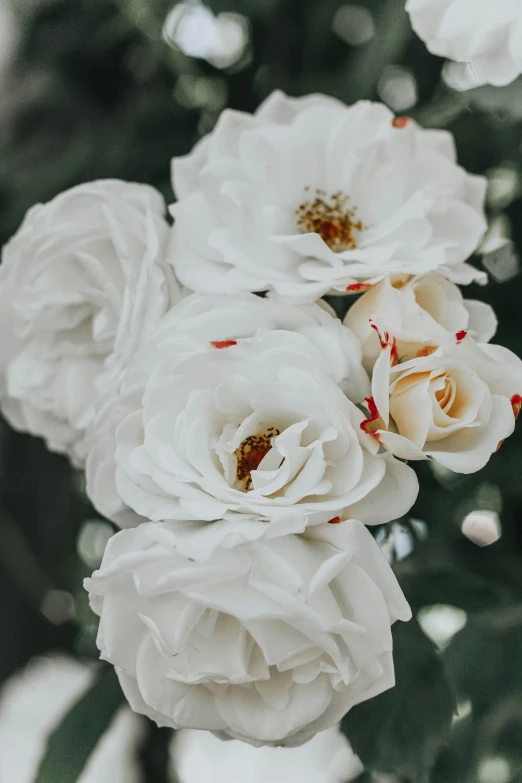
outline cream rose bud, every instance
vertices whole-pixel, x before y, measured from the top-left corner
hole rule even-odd
[[[412,468],[381,453],[373,438],[364,432],[365,416],[346,395],[346,391],[359,401],[370,384],[359,363],[360,348],[350,332],[318,305],[296,308],[250,295],[235,297],[194,297],[182,301],[166,315],[144,348],[129,365],[119,397],[105,406],[94,441],[114,437],[114,447],[96,448],[87,460],[87,492],[101,512],[115,511],[117,524],[125,508],[154,521],[192,519],[211,521],[230,514],[279,515],[292,506],[312,524],[355,514],[367,524],[382,523],[406,513],[415,500],[419,486]]]
[[[253,116],[236,111],[224,110],[214,130],[188,155],[173,161],[173,182],[178,201],[171,209],[175,220],[170,258],[183,285],[201,292],[273,291],[296,302],[314,300],[330,290],[356,292],[392,273],[421,274],[438,269],[455,282],[485,281],[485,275],[466,263],[487,227],[483,209],[486,179],[468,174],[457,165],[453,139],[446,131],[425,130],[407,118],[395,118],[385,105],[363,101],[349,106],[321,94],[295,100],[275,91]]]
[[[83,184],[63,193],[47,204],[34,206],[27,214],[18,232],[4,249],[0,275],[0,298],[3,338],[7,345],[0,357],[0,391],[2,411],[15,428],[43,437],[52,450],[68,453],[77,463],[82,461],[84,431],[92,419],[95,399],[118,374],[146,337],[152,327],[179,296],[171,269],[165,262],[165,248],[169,231],[165,216],[165,204],[160,194],[148,186],[111,180]]]
[[[98,642],[102,658],[113,663],[131,707],[165,727],[205,729],[254,744],[301,744],[318,732],[335,725],[352,706],[376,695],[394,685],[391,625],[397,619],[408,620],[412,614],[389,565],[364,525],[352,519],[338,525],[322,525],[306,530],[302,519],[292,514],[268,522],[244,518],[234,522],[221,520],[210,526],[199,523],[148,523],[117,533],[108,543],[101,568],[85,581],[93,610],[100,616]]]
[[[487,342],[494,336],[497,326],[497,319],[491,306],[480,301],[464,299],[458,287],[438,273],[431,273],[426,275],[411,277],[403,276],[387,277],[364,293],[349,309],[344,322],[359,339],[362,347],[364,366],[370,374],[381,351],[379,325],[393,333],[400,358],[412,358],[423,346],[428,349],[438,345],[440,341],[446,339],[448,333],[467,332],[478,342]]]
[[[415,356],[402,359],[400,343],[396,341],[392,332],[380,332],[383,348],[373,370],[372,395],[367,401],[370,414],[368,425],[377,441],[392,453],[405,459],[425,459],[430,457],[457,473],[472,473],[484,467],[490,457],[513,431],[522,401],[522,361],[506,348],[489,344],[477,344],[465,331],[450,335],[436,347],[421,346]]]
[[[519,0],[497,0],[493,3],[486,0],[407,0],[406,9],[409,13],[413,28],[432,53],[466,64],[468,88],[487,83],[500,87],[512,83],[522,72],[522,6]]]

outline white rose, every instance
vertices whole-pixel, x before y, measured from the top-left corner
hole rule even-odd
[[[148,186],[109,180],[81,185],[63,193],[47,204],[34,206],[27,214],[20,229],[4,249],[0,275],[0,300],[4,341],[9,345],[2,352],[0,391],[3,412],[15,428],[44,437],[51,450],[68,453],[76,462],[81,462],[84,431],[92,419],[95,397],[116,377],[156,323],[178,295],[172,272],[165,262],[165,250],[169,229],[165,216],[165,205],[161,195]]]
[[[224,110],[214,130],[190,154],[173,162],[173,182],[178,201],[171,209],[176,220],[172,237],[171,260],[182,283],[199,292],[274,291],[297,302],[315,299],[330,290],[355,292],[391,273],[421,274],[437,269],[456,282],[485,281],[485,274],[464,263],[478,244],[486,226],[483,210],[485,178],[470,175],[457,165],[452,135],[444,131],[425,130],[407,118],[395,119],[387,106],[363,101],[349,107],[321,94],[293,100],[276,91],[253,116],[236,111]]]
[[[522,400],[522,362],[510,351],[500,346],[477,343],[465,332],[449,335],[438,346],[420,347],[417,355],[410,358],[401,356],[401,344],[396,342],[392,332],[381,333],[383,348],[373,370],[372,396],[367,400],[370,414],[369,426],[378,442],[392,453],[404,459],[434,459],[447,468],[459,473],[471,473],[480,470],[502,443],[513,431]]]
[[[368,290],[350,307],[344,322],[360,340],[363,353],[363,364],[370,373],[380,352],[378,327],[381,323],[392,333],[397,342],[397,351],[401,358],[412,358],[422,347],[437,346],[440,341],[446,339],[447,333],[466,332],[479,342],[488,342],[496,332],[497,322],[493,309],[487,304],[479,301],[464,299],[458,287],[437,272],[418,277],[406,278],[386,278]]]
[[[467,80],[470,88],[485,83],[499,86],[509,84],[522,73],[522,6],[519,0],[497,0],[493,3],[486,0],[407,0],[406,9],[409,13],[413,28],[432,53],[468,64]]]
[[[166,727],[206,729],[255,744],[301,744],[316,733],[336,724],[351,707],[394,685],[391,626],[396,619],[409,620],[411,613],[392,571],[366,527],[355,520],[305,529],[304,521],[292,515],[269,522],[244,519],[234,522],[220,520],[210,526],[199,523],[148,523],[118,533],[109,540],[101,568],[85,583],[93,609],[100,617],[98,644],[102,657],[113,664],[132,708]]]
[[[95,669],[64,656],[55,655],[48,658],[33,659],[22,671],[8,680],[0,692],[0,780],[4,783],[33,783],[50,734],[57,724],[91,684]],[[137,751],[143,738],[143,725],[140,719],[127,708],[121,708],[89,758],[85,767],[78,779],[78,783],[138,783],[141,779],[137,765]],[[56,781],[62,777],[57,769]]]
[[[344,327],[324,302],[295,308],[272,298],[262,298],[249,294],[233,296],[193,295],[185,298],[164,317],[153,338],[151,347],[144,351],[127,374],[120,394],[114,394],[113,389],[100,401],[96,422],[89,428],[86,467],[87,492],[99,512],[124,528],[137,524],[136,515],[122,500],[115,486],[116,465],[115,460],[116,445],[115,434],[118,425],[141,404],[133,389],[143,389],[153,371],[168,356],[169,362],[209,350],[222,350],[229,346],[230,338],[247,339],[271,332],[294,332],[306,339],[305,348],[310,358],[325,372],[330,373],[352,401],[359,401],[369,393],[369,379],[361,364],[361,350],[359,342],[348,328]]]
[[[262,748],[255,748],[245,743],[235,740],[222,741],[209,732],[198,730],[184,730],[176,732],[171,751],[173,765],[180,783],[203,783],[208,780],[214,783],[286,783],[346,783],[360,776],[364,767],[337,726],[318,733],[302,746],[291,748],[266,746]]]
[[[112,512],[118,524],[135,524],[135,520],[120,517],[126,508],[154,521],[182,519],[213,520],[232,514],[278,515],[294,505],[313,524],[337,517],[356,516],[369,524],[386,522],[407,512],[417,497],[418,485],[414,472],[404,464],[379,454],[378,444],[364,432],[366,418],[346,396],[347,391],[360,401],[370,384],[359,362],[360,348],[350,331],[316,304],[300,309],[255,296],[211,297],[195,295],[183,301],[165,316],[149,342],[128,367],[121,394],[102,411],[99,440],[114,437],[115,446],[96,449],[87,461],[87,493],[102,513]],[[109,467],[114,454],[117,467]]]

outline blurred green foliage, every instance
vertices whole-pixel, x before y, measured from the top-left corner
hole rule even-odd
[[[442,61],[430,55],[411,31],[402,0],[357,0],[359,19],[372,22],[368,38],[354,45],[352,4],[336,0],[209,0],[206,5],[216,13],[242,14],[249,37],[238,61],[223,70],[166,44],[160,30],[174,0],[11,0],[18,31],[14,57],[0,78],[0,242],[7,241],[30,206],[82,181],[111,176],[151,183],[172,200],[169,171],[171,157],[186,153],[200,136],[211,129],[224,106],[251,111],[277,86],[294,95],[321,90],[349,102],[362,98],[387,99],[398,113],[408,113],[431,127],[446,127],[454,134],[461,164],[490,178],[489,210],[491,221],[513,240],[516,252],[522,254],[522,83],[503,89],[482,88],[465,95],[452,92],[441,80]],[[420,464],[421,493],[411,516],[426,523],[429,537],[416,541],[415,551],[395,566],[414,612],[442,603],[467,611],[467,623],[451,641],[444,654],[446,669],[458,695],[459,708],[449,740],[439,753],[451,707],[444,680],[438,682],[440,661],[424,637],[418,637],[418,647],[429,646],[432,666],[420,679],[401,677],[396,695],[386,694],[360,711],[392,711],[393,717],[381,715],[387,736],[362,739],[351,717],[345,726],[364,758],[390,780],[423,781],[433,760],[433,783],[514,783],[522,778],[522,432],[508,440],[481,473],[470,476],[448,476]],[[63,648],[83,657],[95,657],[95,627],[80,583],[97,563],[108,526],[92,524],[96,517],[83,496],[80,479],[63,459],[47,452],[39,441],[13,433],[2,423],[0,445],[0,680],[42,650]],[[513,277],[467,293],[492,303],[499,317],[497,341],[522,355],[522,279]],[[488,508],[501,514],[503,537],[497,544],[482,550],[463,537],[459,527],[465,514],[475,508]],[[166,735],[151,728],[142,754],[147,783],[161,783]],[[431,745],[422,741],[423,726],[432,725],[438,741]],[[437,727],[437,705],[442,701],[443,718]],[[404,97],[414,87],[413,103]]]
[[[56,783],[58,774],[60,783],[75,782],[81,773],[90,754],[107,728],[124,699],[115,671],[111,666],[104,666],[98,670],[94,683],[90,689],[79,699],[64,719],[49,737],[47,751],[39,767],[34,783]]]
[[[397,774],[417,783],[425,783],[429,780],[430,772],[442,745],[448,741],[455,704],[452,689],[446,678],[442,659],[435,646],[423,633],[416,621],[412,620],[408,623],[396,623],[393,628],[394,655],[396,686],[378,696],[352,708],[342,721],[342,728],[364,765],[379,773]]]

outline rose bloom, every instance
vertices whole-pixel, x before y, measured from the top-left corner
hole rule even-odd
[[[413,470],[402,463],[378,453],[379,445],[361,429],[366,417],[346,395],[361,401],[370,382],[360,364],[360,346],[350,331],[318,305],[296,308],[251,295],[220,297],[194,295],[183,301],[166,315],[144,348],[130,364],[119,396],[105,404],[92,438],[96,444],[87,461],[87,491],[95,506],[124,527],[137,522],[125,510],[154,521],[192,519],[211,521],[232,514],[278,515],[294,505],[312,523],[325,522],[337,516],[356,516],[366,523],[382,523],[406,513],[415,500],[419,486]]]
[[[145,523],[136,528],[121,531],[109,540],[101,567],[85,583],[93,610],[101,617],[97,642],[102,658],[113,663],[131,707],[165,727],[205,729],[254,744],[297,745],[338,722],[352,706],[378,694],[394,685],[391,625],[397,619],[408,620],[412,614],[391,569],[365,525],[354,520],[306,529],[303,519],[292,513],[269,522],[244,518],[234,521],[219,520],[210,526],[200,523]]]
[[[510,351],[497,345],[475,342],[471,334],[485,341],[494,335],[496,319],[489,305],[463,299],[455,286],[437,275],[431,274],[419,278],[384,280],[362,296],[349,311],[345,321],[361,340],[365,365],[372,377],[372,394],[366,400],[369,416],[365,428],[381,446],[402,459],[415,460],[433,458],[456,473],[472,473],[483,468],[502,440],[513,432],[522,397],[522,362]]]
[[[475,342],[465,331],[449,334],[437,343],[401,343],[392,332],[379,330],[382,349],[373,369],[371,397],[366,400],[370,416],[367,423],[367,431],[372,433],[376,441],[398,457],[415,460],[432,458],[456,473],[472,473],[483,468],[505,438],[513,432],[522,401],[522,363],[517,356],[501,346]]]
[[[216,783],[302,783],[347,783],[359,777],[363,771],[363,766],[338,727],[333,727],[315,735],[311,740],[298,747],[291,748],[267,746],[263,748],[256,748],[236,740],[221,741],[210,732],[189,729],[176,732],[171,748],[172,763],[180,783],[202,783],[207,780]]]
[[[401,356],[413,356],[423,344],[433,346],[444,340],[449,332],[453,334],[464,331],[478,342],[489,342],[496,332],[497,319],[491,306],[480,301],[464,299],[459,288],[438,273],[432,273],[414,277],[400,276],[386,278],[363,294],[349,309],[344,322],[359,339],[362,347],[364,366],[370,374],[381,350],[377,325],[381,323],[392,332]]]
[[[115,485],[116,467],[116,430],[119,424],[140,405],[140,396],[154,370],[168,358],[171,363],[195,354],[222,351],[233,346],[238,341],[229,337],[247,340],[272,332],[282,338],[296,341],[320,370],[331,375],[352,401],[361,401],[370,391],[369,379],[361,364],[361,348],[358,340],[348,328],[344,327],[324,302],[295,308],[272,298],[262,298],[249,294],[230,296],[194,295],[185,298],[164,317],[149,346],[141,354],[127,373],[120,394],[115,394],[113,387],[99,402],[97,419],[88,432],[88,457],[86,463],[87,492],[99,512],[123,527],[137,524],[136,514],[122,500]]]
[[[0,295],[2,332],[5,342],[0,359],[0,392],[2,412],[16,429],[43,437],[52,450],[69,454],[77,464],[82,462],[84,431],[92,419],[96,396],[113,380],[178,294],[172,271],[165,263],[165,250],[169,229],[165,216],[165,205],[161,195],[148,186],[108,180],[81,185],[61,194],[46,205],[38,205],[29,210],[18,232],[4,249],[0,275]]]
[[[8,679],[0,691],[0,780],[4,783],[33,783],[40,763],[45,753],[49,736],[62,719],[87,689],[91,686],[95,669],[70,658],[60,655],[46,658],[34,658],[22,671]],[[144,738],[144,727],[140,719],[127,708],[121,708],[94,749],[76,783],[140,783],[137,753]],[[55,772],[57,782],[63,779],[58,768]]]
[[[173,162],[173,184],[179,202],[170,209],[176,220],[172,237],[171,260],[182,283],[196,291],[220,292],[273,290],[295,301],[314,300],[329,290],[357,292],[389,273],[420,274],[437,269],[456,282],[484,281],[485,275],[464,263],[478,244],[486,226],[483,210],[485,178],[469,175],[457,165],[453,139],[446,131],[425,130],[407,118],[395,118],[386,106],[364,101],[349,107],[332,98],[318,95],[295,99],[275,91],[253,116],[236,111],[224,110],[213,132],[198,144],[190,154]]]
[[[491,2],[480,0],[408,0],[406,6],[413,28],[432,53],[456,61],[467,64],[467,77],[469,88],[486,83],[498,86],[506,85],[515,80],[522,72],[522,6],[519,0],[498,0]]]

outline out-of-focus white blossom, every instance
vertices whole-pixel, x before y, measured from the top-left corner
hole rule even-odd
[[[465,517],[462,524],[462,531],[466,537],[479,546],[487,546],[496,542],[501,536],[501,525],[499,517],[497,513],[493,511],[483,510],[474,510]]]
[[[337,727],[333,727],[319,733],[303,745],[295,748],[271,747],[254,748],[247,744],[235,740],[223,741],[209,732],[194,730],[182,730],[176,733],[171,749],[172,764],[181,783],[262,783],[348,783],[363,771],[363,766]]]
[[[497,86],[507,85],[522,73],[522,5],[519,0],[407,0],[406,9],[409,13],[413,28],[432,53],[462,63],[459,71],[452,79],[454,86],[459,89],[466,89],[487,83]]]
[[[445,649],[455,634],[464,628],[467,622],[467,615],[465,611],[460,608],[444,604],[439,604],[425,607],[421,610],[418,616],[418,620],[424,632],[441,649]]]
[[[32,783],[45,749],[48,736],[68,710],[91,684],[94,669],[64,656],[57,655],[52,657],[34,659],[23,671],[9,679],[0,692],[0,783]],[[127,708],[122,708],[117,714],[109,728],[100,740],[87,762],[77,783],[141,783],[137,760],[137,751],[142,738],[143,725],[140,719]]]
[[[236,63],[243,53],[248,43],[248,22],[245,16],[235,13],[224,12],[215,16],[212,10],[197,0],[190,2],[177,2],[167,16],[163,28],[164,39],[170,44],[174,44],[188,56],[206,60],[218,68],[226,68]]]

